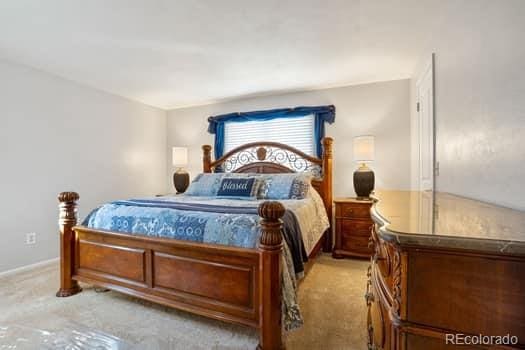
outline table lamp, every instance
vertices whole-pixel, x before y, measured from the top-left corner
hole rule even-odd
[[[189,174],[183,167],[187,165],[188,161],[188,151],[186,147],[172,147],[172,160],[173,164],[177,169],[173,176],[174,186],[178,194],[185,192],[189,185]]]
[[[365,163],[373,161],[375,157],[374,142],[374,136],[368,135],[356,136],[353,141],[353,147],[354,161],[361,163],[360,167],[354,172],[353,177],[354,189],[359,199],[365,200],[369,199],[370,193],[374,190],[375,177],[373,172]]]

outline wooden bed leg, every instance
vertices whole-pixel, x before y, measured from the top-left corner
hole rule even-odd
[[[74,268],[75,256],[74,252],[76,241],[76,235],[72,228],[77,224],[77,202],[79,198],[78,194],[74,192],[63,192],[58,196],[60,212],[59,220],[60,236],[60,288],[56,295],[58,297],[67,297],[79,293],[81,289],[77,281],[72,279],[72,276]]]
[[[260,311],[260,341],[257,349],[262,350],[275,350],[283,348],[281,319],[282,315],[281,304],[281,254],[283,246],[281,230],[282,228],[282,222],[280,218],[284,215],[285,209],[281,203],[274,201],[267,201],[260,204],[258,210],[259,214],[262,218],[261,223],[261,235],[258,249],[261,253],[260,268],[260,278],[261,294]]]

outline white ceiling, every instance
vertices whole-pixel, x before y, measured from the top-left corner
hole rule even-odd
[[[430,34],[444,11],[439,0],[167,0],[6,0],[0,2],[0,58],[28,65],[86,85],[165,109],[201,104],[249,95],[406,78],[411,76]]]

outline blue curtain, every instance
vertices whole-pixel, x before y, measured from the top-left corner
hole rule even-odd
[[[265,121],[280,118],[292,118],[301,117],[312,114],[315,116],[314,138],[316,143],[316,152],[319,157],[322,153],[322,140],[325,135],[325,122],[332,124],[335,120],[335,106],[330,105],[326,106],[302,107],[269,110],[238,113],[232,113],[209,117],[208,120],[209,123],[208,132],[215,135],[215,159],[220,158],[224,152],[224,126],[226,122]]]

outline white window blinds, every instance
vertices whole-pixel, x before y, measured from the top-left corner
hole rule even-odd
[[[234,122],[225,122],[224,147],[224,154],[234,148],[250,142],[265,141],[280,142],[298,149],[309,155],[315,155],[314,128],[314,114],[302,117],[290,118],[280,118],[264,121]]]

